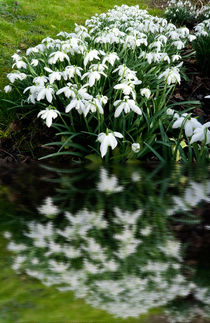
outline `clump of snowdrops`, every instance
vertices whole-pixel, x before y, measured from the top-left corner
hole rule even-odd
[[[188,42],[194,40],[196,36],[190,35],[188,28],[177,28],[165,19],[151,16],[146,10],[141,10],[136,6],[130,7],[123,5],[100,15],[96,15],[86,22],[84,27],[76,25],[74,33],[60,32],[57,39],[47,38],[43,39],[42,43],[32,48],[28,48],[25,56],[18,53],[13,54],[13,71],[7,75],[10,82],[5,88],[6,92],[15,91],[17,100],[15,105],[27,112],[35,111],[33,115],[43,119],[48,127],[55,127],[59,140],[48,144],[59,146],[58,152],[47,156],[57,156],[61,154],[70,154],[80,158],[95,153],[107,159],[114,158],[120,160],[125,160],[131,158],[141,158],[147,154],[154,155],[161,160],[187,158],[183,147],[189,145],[191,160],[193,155],[190,145],[196,142],[196,158],[206,150],[205,144],[210,143],[210,133],[208,129],[208,124],[202,125],[189,114],[181,115],[171,110],[172,106],[168,103],[176,84],[180,83],[182,70],[181,52]],[[180,127],[180,130],[173,133],[172,129]]]
[[[210,18],[210,5],[208,4],[204,5],[203,4],[201,8],[201,2],[193,3],[193,1],[187,0],[186,1],[180,0],[169,0],[168,5],[165,11],[165,17],[171,22],[181,26],[182,25],[186,25],[190,27],[191,27],[196,23],[200,22],[206,19]]]
[[[209,75],[210,75],[210,59],[209,61],[210,53],[210,19],[207,19],[200,23],[194,27],[195,31],[196,39],[197,40],[193,42],[193,48],[195,49],[196,55],[196,59],[200,69],[204,74]]]

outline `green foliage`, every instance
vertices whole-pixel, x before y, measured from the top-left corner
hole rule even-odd
[[[209,60],[210,54],[210,32],[208,36],[198,36],[196,40],[193,43],[193,47],[196,53],[196,60],[200,70],[201,70],[203,74],[209,76],[210,74],[210,58]]]

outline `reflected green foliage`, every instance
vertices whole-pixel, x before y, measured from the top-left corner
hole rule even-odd
[[[13,305],[15,309],[12,319],[21,322],[31,322],[32,310],[39,309],[33,318],[39,322],[55,322],[61,320],[68,322],[79,320],[99,322],[141,322],[148,313],[161,311],[169,317],[169,322],[190,322],[201,316],[209,320],[210,302],[210,289],[206,256],[208,249],[209,226],[206,224],[205,211],[210,200],[210,189],[206,167],[184,168],[178,165],[174,167],[145,168],[134,166],[92,169],[92,164],[82,167],[67,167],[62,169],[43,166],[40,170],[42,180],[36,180],[35,186],[44,187],[44,193],[38,192],[39,198],[26,190],[15,202],[16,216],[11,217],[12,207],[3,217],[3,222],[0,228],[2,234],[6,239],[2,261],[3,270],[1,272],[3,291],[0,295],[0,309],[9,316]],[[19,185],[16,181],[10,190],[3,179],[1,192],[5,203],[9,197],[10,202],[18,191]],[[200,231],[205,239],[205,248],[201,249],[194,239],[194,231],[198,237]],[[20,211],[30,196],[31,214]],[[183,229],[184,236],[177,234],[177,225]],[[189,266],[188,262],[193,256],[195,265]],[[9,323],[10,317],[5,315],[4,323]],[[9,303],[7,297],[11,293],[13,301]],[[145,322],[152,322],[152,318],[148,317]],[[15,178],[21,177],[21,171]],[[4,269],[9,265],[12,269]]]

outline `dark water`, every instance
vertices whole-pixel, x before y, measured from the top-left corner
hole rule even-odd
[[[182,322],[210,322],[210,192],[209,169],[207,165],[190,167],[172,166],[142,167],[138,165],[103,167],[95,165],[75,166],[66,165],[53,167],[42,165],[9,169],[1,169],[0,182],[0,245],[1,249],[0,268],[0,323],[34,323],[147,322]]]

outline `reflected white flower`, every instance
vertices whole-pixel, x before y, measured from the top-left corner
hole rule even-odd
[[[150,235],[152,231],[152,227],[150,226],[148,226],[140,230],[141,235],[145,236],[149,236]]]
[[[103,168],[101,168],[100,173],[100,180],[97,185],[98,192],[99,191],[104,192],[109,194],[112,193],[117,193],[123,191],[123,186],[119,186],[118,183],[118,179],[114,175],[110,176],[108,176],[108,172]]]
[[[38,208],[38,210],[40,214],[49,215],[55,215],[59,213],[59,209],[55,206],[51,197],[47,197],[44,201],[43,205]]]

